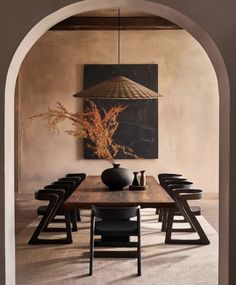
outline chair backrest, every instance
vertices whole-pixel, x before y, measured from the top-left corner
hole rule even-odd
[[[66,174],[66,177],[79,177],[83,180],[82,181],[86,178],[86,173],[70,173]]]
[[[186,189],[182,188],[180,189],[175,189],[173,192],[174,197],[178,200],[180,201],[183,200],[198,200],[202,198],[202,192],[204,192],[200,189]]]
[[[65,191],[69,190],[67,191],[71,190],[71,186],[69,184],[61,183],[53,182],[52,184],[44,186],[44,189],[64,189]]]
[[[169,188],[173,186],[174,185],[183,185],[183,189],[184,187],[188,187],[190,188],[192,184],[193,186],[193,182],[189,181],[180,181],[174,180],[176,181],[171,181],[166,183],[167,188]]]
[[[186,189],[190,189],[192,187],[193,183],[189,181],[183,181],[182,183],[178,183],[174,182],[173,184],[168,184],[168,188],[169,190],[178,189],[182,189],[180,188]]]
[[[62,189],[40,189],[35,191],[35,199],[39,200],[43,200],[43,201],[47,200],[50,201],[56,198],[56,200],[62,201],[64,199],[65,191]]]
[[[187,182],[190,182],[191,184],[193,183],[184,178],[170,178],[168,179],[164,179],[162,183],[162,187],[166,190],[167,189],[169,185],[174,184],[179,184]]]
[[[74,182],[64,181],[56,181],[52,182],[52,185],[57,185],[55,186],[59,185],[57,186],[62,185],[59,187],[62,187],[62,189],[66,188],[66,190],[74,191],[75,187],[75,183]]]
[[[73,192],[71,186],[68,184],[59,183],[57,184],[58,183],[54,183],[50,185],[47,185],[43,188],[46,189],[63,189],[65,191],[64,200],[65,201]]]
[[[100,218],[103,220],[120,220],[129,219],[138,216],[138,214],[140,210],[140,206],[134,207],[115,207],[111,208],[103,207],[94,207],[93,205],[92,209],[92,213],[95,217]]]
[[[183,176],[181,174],[169,173],[161,173],[159,174],[158,175],[158,179],[161,186],[162,184],[164,179],[169,178],[179,178]]]
[[[167,185],[173,182],[178,181],[176,182],[183,181],[187,181],[187,179],[186,178],[174,177],[176,178],[170,177],[172,178],[165,178],[162,180],[162,184],[165,185]]]
[[[164,183],[165,182],[172,181],[186,181],[187,179],[183,177],[167,177],[163,178]]]
[[[182,175],[183,174],[173,173],[159,173],[158,176],[158,178],[162,178],[160,179],[167,177],[181,177]]]
[[[69,181],[70,182],[71,181],[77,184],[78,185],[82,182],[82,178],[80,177],[62,177],[64,178],[59,178],[58,181]]]

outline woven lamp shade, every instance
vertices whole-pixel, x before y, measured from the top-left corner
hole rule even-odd
[[[118,76],[111,79],[104,81],[84,90],[81,92],[74,95],[74,97],[92,99],[155,99],[161,96],[161,95],[125,77],[121,76]]]

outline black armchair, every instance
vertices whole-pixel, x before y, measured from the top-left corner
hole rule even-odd
[[[164,188],[171,197],[175,200],[175,197],[173,191],[177,189],[186,189],[190,190],[193,184],[192,182],[188,181],[182,181],[178,179],[176,180],[171,179],[173,180],[164,180]],[[167,223],[168,209],[165,209],[163,214],[162,229],[164,232],[166,229]],[[201,215],[201,207],[199,206],[191,206],[190,209],[194,215]],[[183,216],[181,211],[179,209],[177,204],[177,206],[174,212],[174,216]],[[180,228],[176,229],[173,229],[173,231],[194,231],[193,227],[188,229],[184,228],[182,229]],[[187,222],[184,216],[184,219],[182,220],[175,220],[174,218],[173,222],[181,223],[183,222]]]
[[[37,227],[31,237],[28,243],[29,244],[63,244],[72,243],[72,239],[70,225],[70,218],[69,213],[65,212],[64,213],[65,219],[65,223],[66,227],[64,228],[57,229],[56,232],[66,232],[66,237],[64,238],[52,239],[45,239],[39,238],[39,235],[44,231],[48,231],[48,226],[50,223],[54,218],[58,210],[62,205],[63,204],[65,191],[62,189],[42,189],[44,190],[39,190],[35,192],[35,199],[45,201],[49,201],[49,203],[43,216]]]
[[[131,251],[119,252],[119,257],[123,256],[128,257],[133,257],[137,258],[137,273],[139,277],[141,274],[141,240],[140,217],[140,206],[136,207],[112,208],[102,208],[92,207],[91,214],[90,244],[90,259],[89,274],[92,275],[93,271],[93,257],[101,257],[101,252],[94,252],[94,247],[137,247],[137,252]],[[130,241],[130,236],[136,236],[138,241]],[[94,237],[98,235],[102,238],[94,240]],[[107,258],[107,254],[112,252],[102,252]],[[137,220],[129,220],[134,217],[137,217]],[[114,257],[114,255],[108,255]]]
[[[194,213],[192,212],[190,207],[188,203],[188,200],[197,200],[201,199],[202,195],[202,190],[196,189],[174,189],[173,192],[173,196],[178,208],[185,219],[190,225],[193,230],[199,235],[199,239],[172,239],[171,234],[172,236],[173,228],[174,213],[175,209],[174,208],[169,210],[168,217],[167,229],[166,234],[166,243],[177,244],[195,244],[206,245],[210,243],[205,233],[197,219]]]
[[[85,178],[82,174],[81,176],[72,176],[60,178],[59,177],[58,181],[54,182],[54,184],[61,184],[59,183],[66,184],[70,184],[71,186],[71,192],[73,193],[76,189],[82,182]],[[79,210],[77,207],[76,211],[77,221],[80,222],[81,220],[80,208]]]
[[[73,191],[72,190],[72,185],[65,183],[55,182],[53,183],[45,186],[44,189],[49,189],[53,190],[58,189],[63,189],[64,191],[64,193],[63,202],[70,196]],[[55,213],[54,218],[49,222],[58,222],[56,223],[62,222],[64,223],[65,221],[66,220],[56,217],[57,215],[61,216],[65,216],[65,211],[63,207],[63,203],[62,204],[57,210]],[[76,209],[72,209],[68,212],[69,214],[72,225],[72,231],[77,231],[77,213]],[[47,205],[43,205],[43,206],[38,207],[37,212],[38,215],[45,215],[48,207]],[[55,228],[51,228],[50,227],[51,231],[56,231],[61,229],[59,228],[53,227]],[[47,231],[49,231],[49,228],[47,228]]]
[[[159,174],[158,175],[158,179],[161,186],[165,189],[164,181],[167,179],[176,179],[174,180],[182,178],[182,174],[172,173],[161,173]],[[158,221],[161,222],[163,221],[163,218],[165,218],[165,209],[159,208],[156,209],[156,214],[160,216],[158,216]]]

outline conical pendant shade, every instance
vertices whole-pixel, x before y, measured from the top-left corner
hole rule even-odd
[[[161,95],[141,85],[134,81],[122,76],[118,76],[111,79],[104,81],[84,90],[82,92],[72,95],[79,98],[96,99],[154,99],[162,96]]]

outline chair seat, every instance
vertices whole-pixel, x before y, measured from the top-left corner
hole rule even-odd
[[[111,236],[118,236],[137,235],[137,222],[135,221],[120,221],[120,220],[115,222],[113,221],[96,221],[95,229],[95,233],[96,235]]]
[[[191,212],[196,216],[200,216],[201,214],[201,207],[199,206],[190,206]],[[176,209],[175,214],[175,215],[179,216],[177,215],[182,215],[178,209]]]
[[[47,210],[48,206],[44,205],[46,206],[42,206],[38,207],[37,211],[37,215],[45,215],[45,214]],[[59,214],[63,215],[64,213],[64,211],[62,207],[60,207],[57,212],[58,215],[61,215]]]

